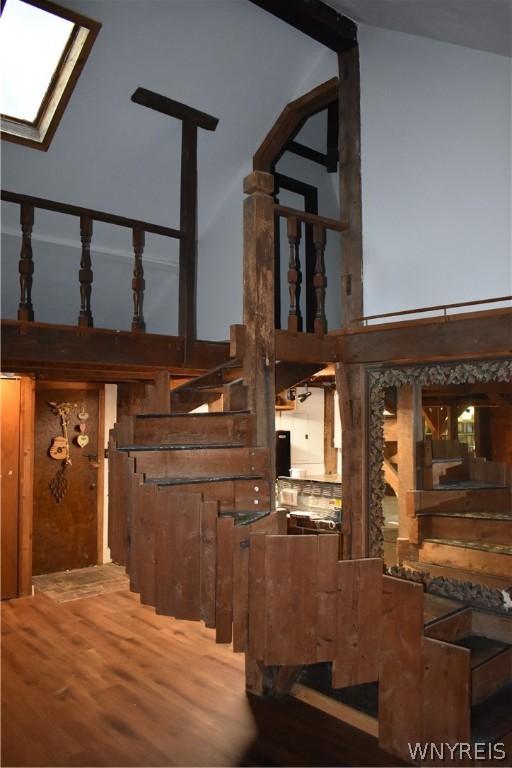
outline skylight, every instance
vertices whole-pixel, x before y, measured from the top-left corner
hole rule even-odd
[[[1,134],[2,138],[35,148],[47,150],[62,115],[101,26],[99,23],[46,0],[6,0],[0,21],[0,96]]]
[[[0,85],[0,113],[30,122],[34,122],[70,36],[74,26],[72,22],[19,0],[7,0],[0,22],[0,71],[4,73]]]

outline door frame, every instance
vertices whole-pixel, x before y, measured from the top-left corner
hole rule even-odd
[[[105,471],[104,453],[105,443],[105,384],[88,382],[43,380],[37,382],[37,390],[50,389],[93,390],[98,392],[98,462],[96,490],[96,505],[97,513],[96,536],[96,552],[97,564],[101,565],[104,561],[103,552],[103,540],[105,516],[104,501]],[[33,462],[32,465],[32,488],[30,512],[30,529],[31,533],[30,542],[30,585],[32,585],[32,535],[33,513]],[[35,431],[35,394],[36,386],[34,386],[34,393],[32,421],[32,454],[34,445]]]

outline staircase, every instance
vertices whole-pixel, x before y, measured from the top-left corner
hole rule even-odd
[[[481,576],[489,578],[490,585],[506,588],[512,586],[512,491],[509,474],[505,465],[480,459],[466,460],[455,467],[444,466],[437,483],[426,490],[410,492],[410,509],[414,511],[417,529],[418,559],[413,565],[430,571],[432,565],[441,567],[446,571],[456,569],[463,571],[468,580],[479,582]]]
[[[287,536],[286,519],[272,510],[274,489],[267,450],[255,444],[255,417],[244,408],[228,410],[232,386],[237,388],[236,400],[243,402],[245,387],[233,362],[165,394],[162,411],[122,417],[111,432],[109,447],[109,541],[113,561],[126,565],[131,590],[160,614],[204,623],[215,630],[216,643],[232,643],[234,652],[246,652],[247,690],[276,695],[288,692],[303,665],[329,663],[335,689],[379,682],[380,747],[405,758],[407,740],[469,741],[476,736],[491,744],[512,732],[511,712],[506,703],[512,688],[512,652],[509,620],[501,617],[488,617],[452,601],[443,601],[441,614],[424,616],[426,607],[441,599],[423,594],[423,585],[385,576],[381,559],[339,560],[338,534]],[[438,528],[438,516],[449,512],[450,525],[474,513],[475,497],[457,498],[437,496],[442,503],[428,509],[425,502],[419,525],[433,525],[428,534],[434,539],[447,530]],[[501,509],[507,489],[498,488],[492,503],[493,521],[482,535],[489,543],[502,534],[491,526],[511,523]],[[223,398],[224,411],[197,413],[172,411],[172,404],[185,408],[203,402],[205,393]],[[452,717],[438,716],[438,678],[427,670],[446,676],[446,710]],[[395,721],[396,712],[421,712],[421,724]],[[411,690],[407,687],[415,673],[419,675]]]
[[[245,391],[238,361],[229,362],[174,389],[161,399],[165,412],[140,414],[122,417],[111,432],[109,447],[109,541],[113,561],[125,565],[132,591],[138,592],[142,603],[154,606],[157,613],[190,620],[203,620],[208,627],[215,628],[217,642],[234,642],[235,650],[246,651],[248,584],[248,535],[253,532],[285,533],[286,521],[271,511],[273,487],[269,473],[268,451],[254,445],[254,416],[244,409],[189,414],[190,409],[221,398],[224,406],[235,400],[243,404]]]
[[[512,694],[512,637],[508,626],[486,622],[486,615],[465,607],[459,607],[447,615],[427,623],[424,632],[425,637],[433,639],[458,649],[463,649],[466,654],[465,668],[468,679],[467,696],[467,714],[466,727],[469,741],[496,744],[509,737],[512,732],[512,712],[510,705]]]

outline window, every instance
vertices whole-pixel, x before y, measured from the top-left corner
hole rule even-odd
[[[5,0],[0,21],[0,70],[3,74],[0,86],[1,138],[44,150],[47,150],[81,71],[86,61],[101,25],[93,21],[45,0]]]

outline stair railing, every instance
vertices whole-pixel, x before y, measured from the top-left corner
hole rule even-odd
[[[91,244],[93,233],[93,221],[99,221],[132,230],[132,239],[134,260],[132,285],[133,311],[131,330],[135,332],[145,332],[146,328],[143,311],[145,288],[143,257],[146,232],[180,240],[184,237],[183,231],[139,220],[124,217],[100,211],[2,190],[1,197],[3,201],[20,205],[21,245],[19,264],[20,296],[17,320],[33,322],[35,318],[34,308],[32,300],[32,289],[34,277],[34,258],[32,246],[32,233],[35,217],[34,213],[36,209],[56,212],[77,217],[79,221],[79,230],[82,247],[78,276],[80,291],[80,308],[78,316],[78,327],[93,327],[92,296],[93,273],[91,254]]]
[[[297,333],[303,331],[303,314],[301,308],[301,290],[303,281],[300,264],[299,251],[302,223],[313,225],[313,240],[315,251],[314,273],[312,277],[315,300],[314,331],[317,335],[323,336],[327,330],[327,323],[325,305],[327,282],[325,263],[325,253],[327,230],[338,232],[344,232],[348,228],[342,222],[314,214],[275,204],[274,211],[277,217],[287,218],[287,234],[289,246],[289,261],[287,274],[289,293],[288,332]]]

